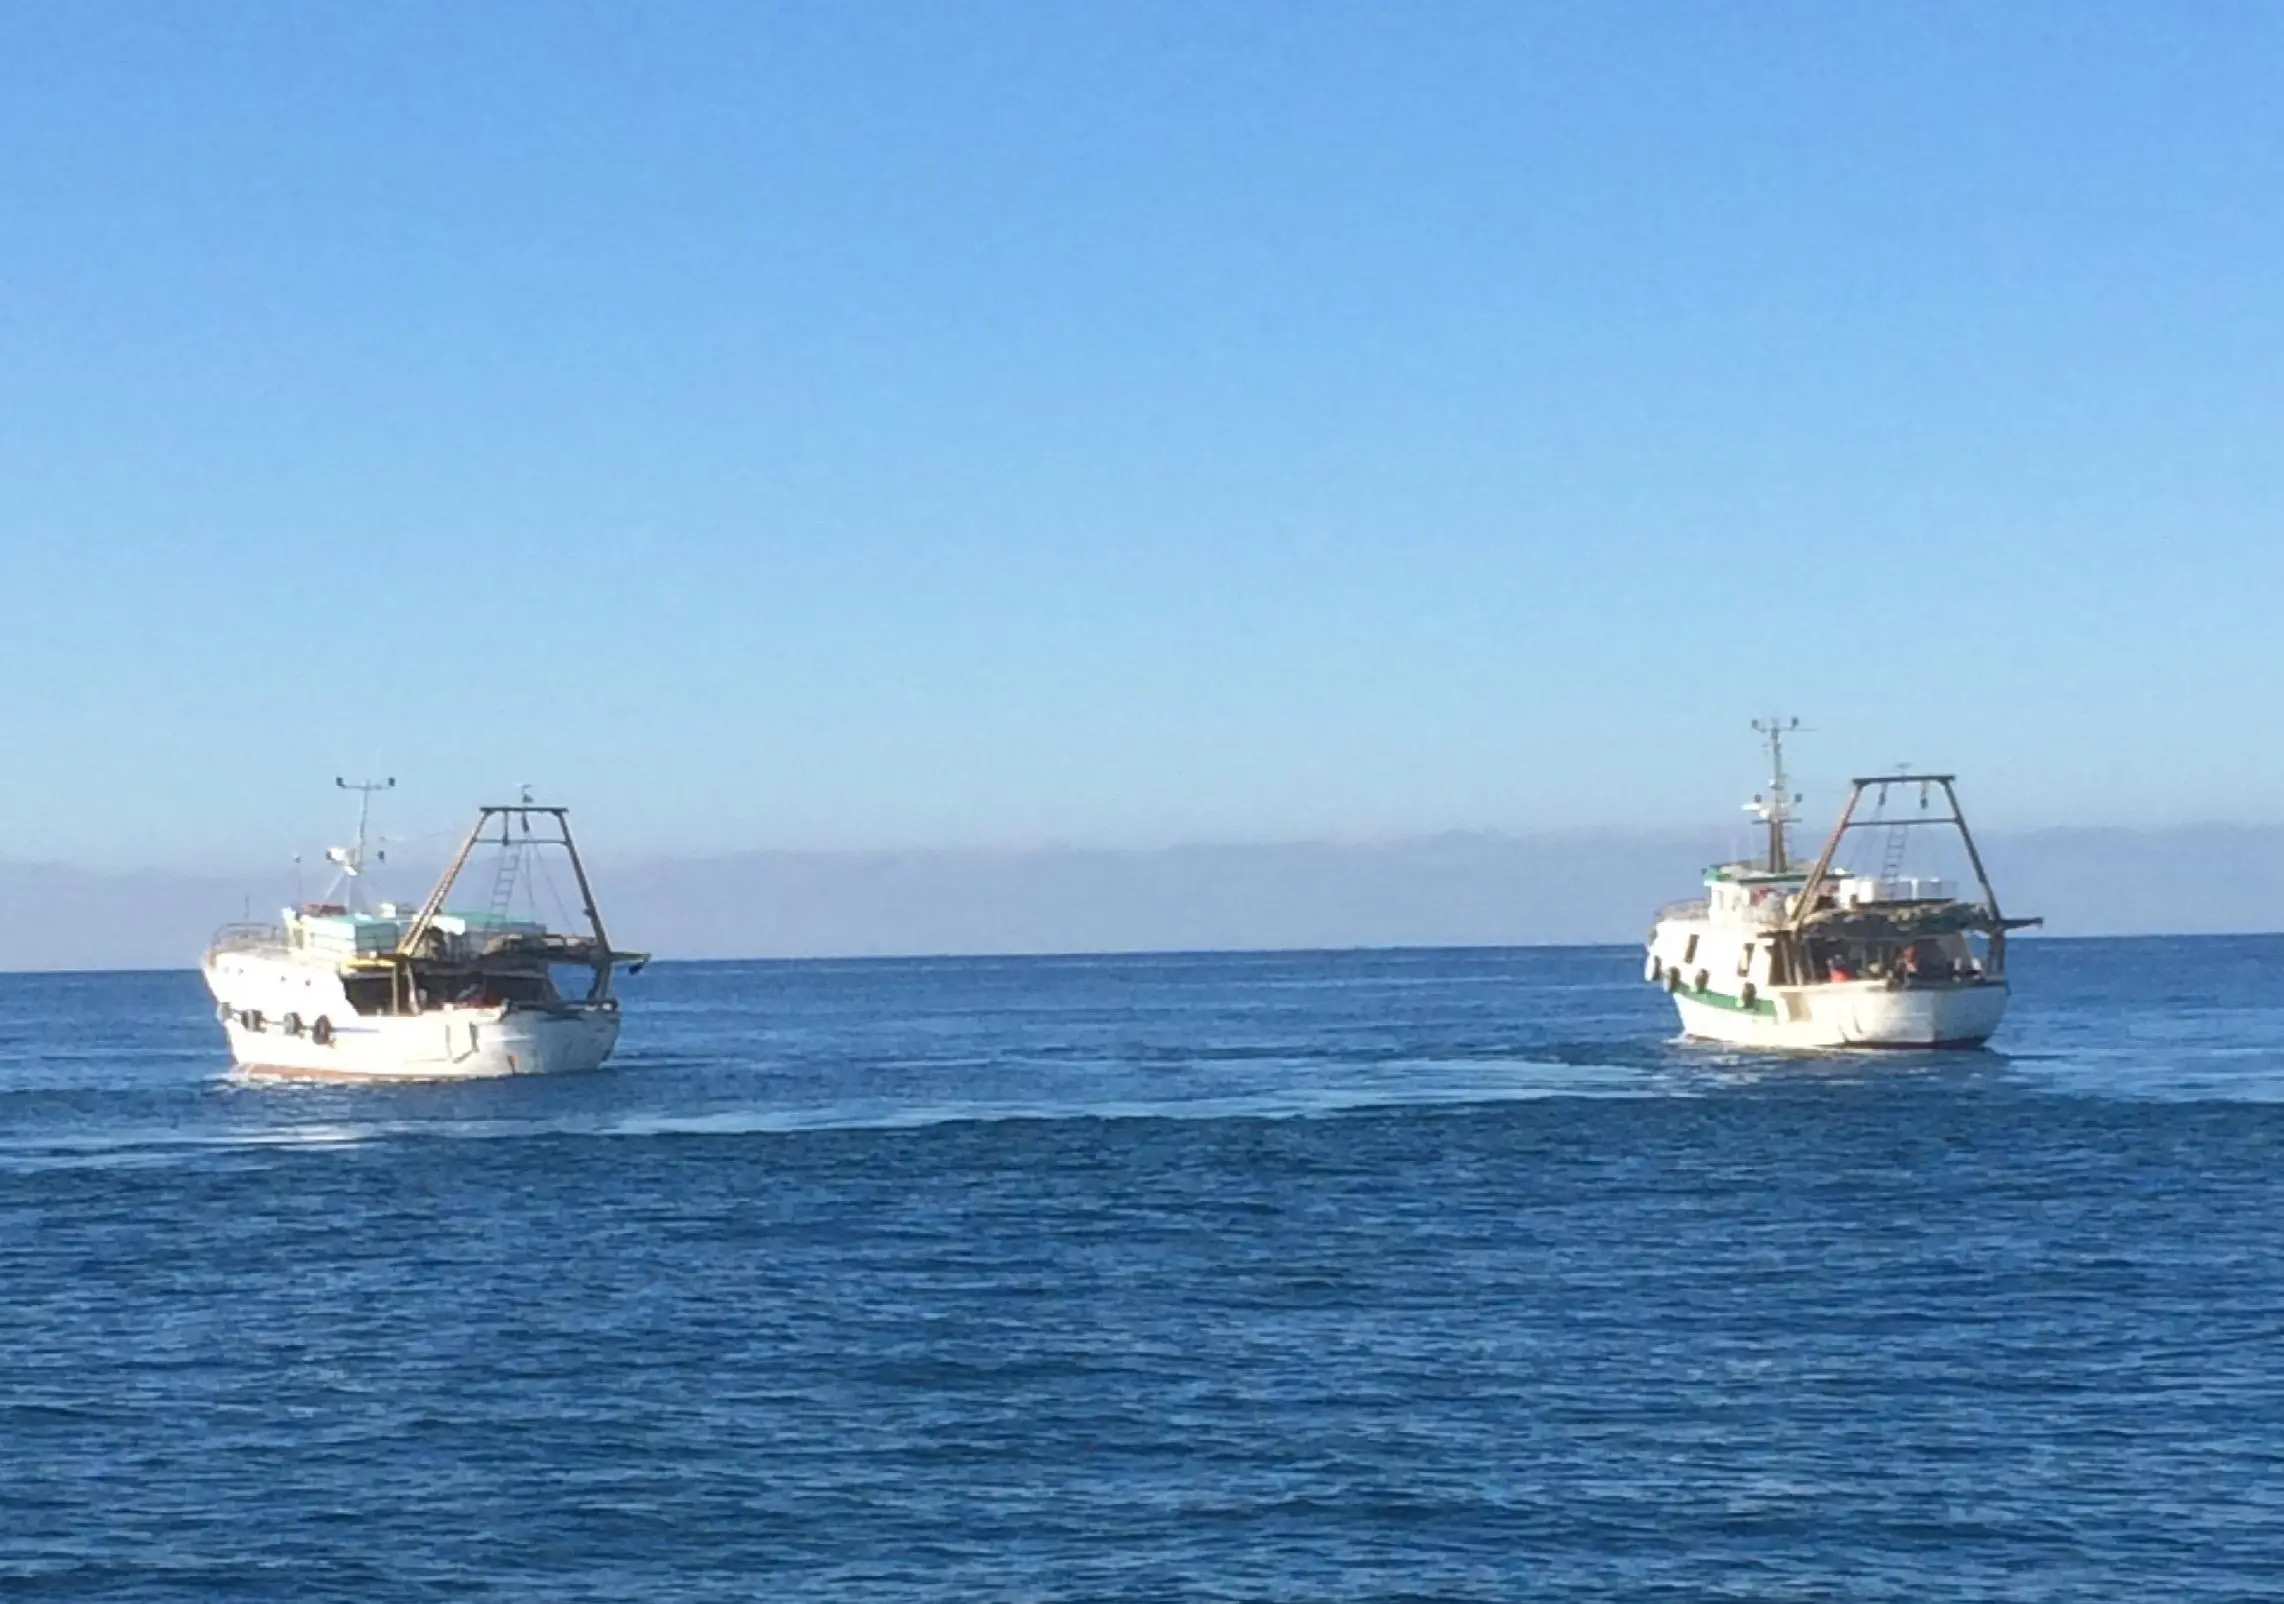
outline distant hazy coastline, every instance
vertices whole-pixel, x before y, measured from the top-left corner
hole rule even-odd
[[[670,958],[1598,943],[1638,940],[1655,906],[1689,891],[1699,867],[1732,849],[1726,837],[1456,835],[1367,844],[1195,845],[1153,850],[1050,848],[1024,851],[756,852],[716,857],[599,864],[600,891],[614,937]],[[2045,914],[2050,934],[2216,933],[2284,930],[2284,827],[2210,826],[2150,830],[2079,828],[1992,834],[1986,852],[2009,911]],[[291,891],[281,874],[117,873],[0,860],[0,969],[190,967],[215,926],[243,915],[268,918]],[[426,880],[408,866],[394,889],[416,895]]]

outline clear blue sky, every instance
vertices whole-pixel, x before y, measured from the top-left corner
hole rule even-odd
[[[478,798],[532,780],[617,850],[1176,840],[1725,824],[1758,775],[1744,721],[1773,704],[1818,727],[1799,754],[1819,812],[1840,773],[1897,759],[1959,767],[1992,823],[2284,819],[2284,9],[2249,5],[800,4],[174,5],[18,0],[0,21],[0,855],[98,862],[258,861],[332,827],[336,769],[398,774],[402,828],[447,828]]]

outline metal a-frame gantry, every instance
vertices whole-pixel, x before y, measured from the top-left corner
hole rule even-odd
[[[608,997],[613,965],[623,962],[639,969],[648,954],[614,952],[609,942],[594,894],[568,822],[568,808],[523,802],[484,806],[449,865],[399,939],[394,956],[402,966],[419,957],[453,887],[478,845],[497,844],[504,851],[558,847],[564,849],[575,879],[591,938],[559,952],[561,962],[588,965],[594,977],[586,1001],[599,1003]],[[552,834],[534,833],[534,820]],[[498,834],[487,836],[487,828],[497,822]]]
[[[1957,830],[1982,894],[1967,916],[1955,920],[1955,928],[1981,931],[1991,943],[1989,970],[1994,975],[2003,973],[2006,932],[2043,923],[2039,918],[2008,918],[2002,913],[1997,896],[1957,796],[1954,774],[1892,773],[1853,778],[1848,798],[1792,904],[1784,929],[1795,952],[1809,927],[1830,915],[1818,905],[1841,841],[1852,830],[1951,826]],[[1923,810],[1939,787],[1948,807],[1948,812],[1924,812],[1918,817],[1857,819],[1855,815],[1866,794],[1877,791],[1884,800],[1888,787],[1919,786]]]

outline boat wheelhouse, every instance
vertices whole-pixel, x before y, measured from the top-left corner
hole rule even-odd
[[[1782,736],[1798,724],[1756,723],[1770,745],[1774,775],[1770,793],[1750,804],[1768,830],[1765,857],[1708,868],[1703,898],[1661,909],[1649,938],[1644,977],[1672,996],[1687,1036],[1739,1045],[1806,1048],[1974,1046],[1988,1039],[2003,1017],[2009,993],[2005,970],[2007,934],[2042,921],[2005,917],[1959,803],[1954,775],[1897,773],[1858,777],[1817,857],[1804,869],[1793,864],[1786,836],[1793,802],[1783,764]],[[1969,895],[1949,875],[1901,873],[1911,831],[1954,831],[1975,886]],[[1854,872],[1839,862],[1840,849],[1876,832],[1884,836],[1878,872]],[[1907,810],[1891,815],[1887,804],[1899,796]]]
[[[332,895],[285,910],[278,925],[231,925],[217,934],[201,966],[238,1067],[246,1073],[345,1079],[455,1078],[584,1070],[602,1065],[616,1044],[620,1023],[613,973],[640,971],[648,956],[612,948],[563,808],[530,803],[485,806],[441,878],[418,908],[357,898],[367,853],[362,810],[356,844],[327,854],[341,871]],[[538,919],[510,916],[518,889],[555,853],[567,860],[586,930],[559,934]],[[482,911],[451,911],[446,905],[479,848],[492,849],[494,873]]]

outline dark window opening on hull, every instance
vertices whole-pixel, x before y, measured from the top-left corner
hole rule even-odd
[[[491,1007],[503,1005],[549,1006],[563,999],[547,973],[479,973],[461,972],[416,972],[408,996],[394,974],[362,975],[345,978],[344,989],[351,1007],[360,1015],[383,1016],[424,1012],[448,1006]]]
[[[1951,936],[1908,939],[1813,943],[1810,949],[1810,971],[1832,982],[1883,981],[1901,985],[1940,985],[1972,982],[1985,977],[1986,964],[1963,937]]]

